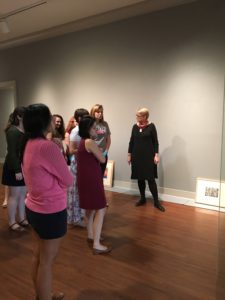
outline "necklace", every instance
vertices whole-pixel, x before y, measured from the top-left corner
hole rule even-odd
[[[141,129],[140,127],[139,132],[142,132],[142,128]]]

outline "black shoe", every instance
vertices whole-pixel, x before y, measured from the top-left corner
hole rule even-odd
[[[140,200],[136,202],[135,206],[141,206],[146,204],[146,200],[144,200],[140,199]]]
[[[162,212],[165,212],[165,208],[159,203],[157,203],[153,205]]]

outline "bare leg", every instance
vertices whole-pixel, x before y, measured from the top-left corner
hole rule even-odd
[[[54,262],[54,260],[58,252],[59,248],[62,238],[57,238],[59,239],[41,240],[40,241],[40,258],[39,262],[37,275],[36,284],[38,299],[41,300],[51,300],[52,298],[52,293],[51,295],[52,287],[52,266]]]
[[[9,194],[9,187],[7,186],[5,186],[5,193],[4,200],[2,205],[4,208],[7,207],[8,200]]]
[[[25,199],[27,190],[25,186],[21,186],[23,187],[20,187],[20,195],[18,201],[18,216],[19,222],[20,222],[26,219],[25,210]]]
[[[93,224],[94,220],[95,210],[86,210],[87,226],[88,237],[89,239],[93,239],[94,234],[93,233]]]
[[[9,189],[9,195],[7,209],[8,215],[8,219],[9,225],[16,223],[16,218],[18,203],[20,195],[20,187],[14,187],[10,186]]]
[[[108,248],[100,243],[100,239],[103,223],[104,218],[106,210],[106,208],[104,208],[96,211],[93,224],[93,229],[94,239],[93,248],[100,250],[105,250]]]

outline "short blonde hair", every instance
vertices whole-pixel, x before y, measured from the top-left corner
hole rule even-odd
[[[96,104],[91,108],[90,112],[90,116],[94,118],[95,118],[95,112],[96,112],[100,110],[102,110],[102,118],[100,122],[103,122],[104,120],[103,110],[103,106],[100,104]]]
[[[138,109],[137,113],[141,115],[146,116],[147,120],[149,117],[149,110],[146,108],[141,108],[139,109]]]

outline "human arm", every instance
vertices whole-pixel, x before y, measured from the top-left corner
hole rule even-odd
[[[97,145],[96,142],[91,139],[86,139],[85,142],[85,147],[87,151],[93,153],[94,156],[98,159],[100,163],[105,163],[106,160],[103,154]]]
[[[45,162],[44,166],[47,170],[52,176],[56,177],[60,185],[67,187],[72,185],[73,183],[73,177],[69,170],[63,155],[58,146],[53,142],[49,141],[49,142],[43,144],[40,151],[40,155],[45,161]]]
[[[70,139],[70,134],[67,132],[65,132],[64,140],[65,144],[69,147]]]
[[[131,153],[128,153],[127,161],[129,165],[130,163],[131,165]]]
[[[12,126],[14,127],[9,128],[6,133],[7,147],[7,164],[10,170],[14,172],[16,174],[16,180],[20,180],[24,177],[22,176],[21,163],[20,156],[22,137],[23,139],[23,133],[19,131],[16,127]]]
[[[76,155],[77,153],[79,144],[75,141],[70,141],[69,144],[69,153],[72,155]]]
[[[159,145],[157,131],[155,126],[152,122],[152,141],[154,149],[154,154],[155,152],[154,159],[154,163],[157,164],[160,162],[159,149]]]
[[[134,142],[134,135],[133,130],[134,132],[134,126],[133,126],[130,139],[128,149],[128,155],[127,160],[128,164],[130,164],[132,160],[132,154]]]
[[[106,147],[103,153],[103,154],[105,157],[108,153],[111,143],[111,136],[112,135],[108,134],[106,140]]]

